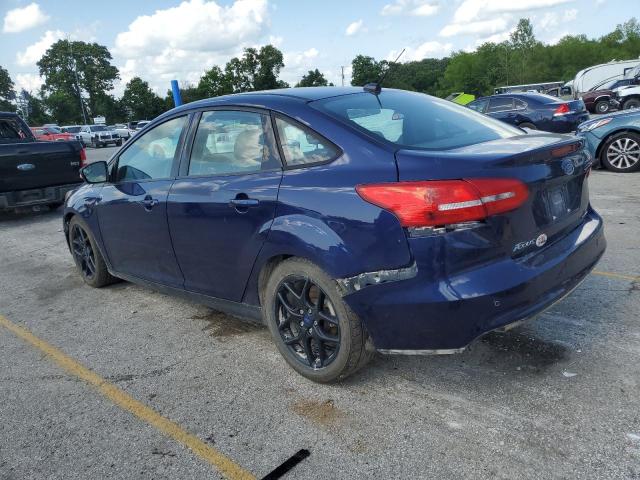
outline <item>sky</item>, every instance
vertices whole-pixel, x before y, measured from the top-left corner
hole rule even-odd
[[[95,42],[108,47],[122,78],[116,82],[113,94],[120,97],[126,83],[134,76],[142,77],[161,95],[170,88],[170,79],[177,79],[183,84],[195,84],[205,70],[214,65],[223,66],[230,58],[241,55],[243,48],[273,44],[283,52],[285,65],[280,78],[294,85],[309,69],[319,68],[330,81],[338,85],[342,82],[341,72],[344,65],[345,83],[350,84],[350,62],[358,54],[370,55],[377,59],[392,59],[405,47],[401,61],[417,60],[428,57],[440,58],[458,50],[472,50],[485,41],[501,41],[507,38],[521,17],[531,18],[536,37],[546,43],[555,43],[566,34],[584,34],[591,38],[606,34],[632,16],[640,0],[324,0],[157,0],[153,1],[111,0],[105,2],[62,0],[0,0],[0,65],[8,70],[18,89],[37,92],[41,82],[36,63],[51,44],[62,38]]]

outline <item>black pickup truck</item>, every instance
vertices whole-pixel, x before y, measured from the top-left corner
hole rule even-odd
[[[24,121],[14,113],[0,112],[0,211],[11,210],[21,207],[37,207],[42,205],[59,206],[64,202],[65,194],[82,182],[78,171],[86,162],[85,150],[78,141],[61,142],[45,142],[37,141]]]

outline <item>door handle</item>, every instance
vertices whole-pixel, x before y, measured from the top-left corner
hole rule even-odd
[[[148,195],[144,199],[141,203],[142,203],[145,209],[145,210],[150,211],[154,206],[158,205],[159,201],[156,199]]]
[[[232,206],[236,208],[240,207],[242,208],[246,208],[259,205],[259,200],[255,199],[245,198],[238,198],[230,200],[230,206]]]

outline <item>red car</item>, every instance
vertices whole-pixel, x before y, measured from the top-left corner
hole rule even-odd
[[[32,132],[38,141],[71,141],[76,140],[76,136],[72,134],[63,132],[59,129],[54,127],[30,127]]]

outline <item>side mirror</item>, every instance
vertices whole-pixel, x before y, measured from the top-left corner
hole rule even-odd
[[[80,174],[82,179],[86,182],[91,184],[102,183],[107,182],[108,172],[107,162],[103,161],[98,161],[88,165],[80,170]]]

